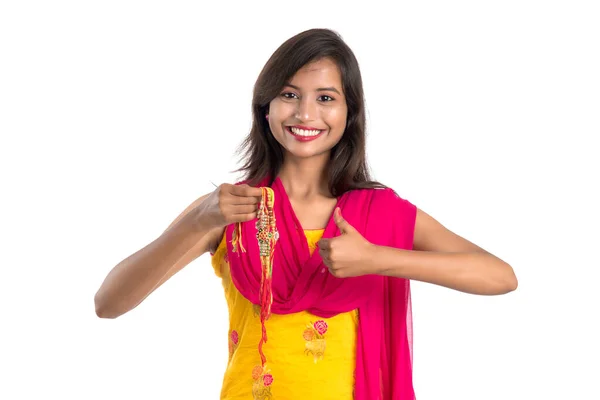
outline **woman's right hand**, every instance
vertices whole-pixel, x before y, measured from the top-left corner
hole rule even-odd
[[[196,217],[207,222],[211,228],[223,228],[230,224],[249,221],[257,218],[258,209],[262,196],[262,190],[245,184],[235,185],[225,183],[216,188],[196,209]]]

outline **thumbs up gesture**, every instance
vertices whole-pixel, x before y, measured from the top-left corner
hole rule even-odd
[[[349,223],[344,219],[339,208],[334,211],[334,220],[340,231],[340,236],[332,238],[321,239],[317,244],[320,256],[332,275],[339,278],[344,278],[358,276],[373,273],[370,267],[372,263],[372,256],[374,245],[368,241]]]

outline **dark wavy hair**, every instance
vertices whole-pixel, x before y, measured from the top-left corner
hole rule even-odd
[[[244,180],[250,185],[256,185],[268,176],[273,181],[279,172],[284,160],[284,150],[271,133],[266,116],[270,103],[279,93],[300,68],[311,62],[326,58],[332,59],[339,68],[348,111],[346,128],[339,142],[332,149],[328,169],[329,189],[332,195],[337,197],[350,190],[356,189],[385,188],[381,183],[371,180],[366,158],[366,124],[364,98],[362,80],[358,63],[352,51],[337,32],[327,29],[312,29],[300,33],[287,40],[274,52],[261,71],[254,86],[252,108],[253,123],[250,132],[238,149],[238,154],[242,155],[243,166],[235,172],[244,172]]]

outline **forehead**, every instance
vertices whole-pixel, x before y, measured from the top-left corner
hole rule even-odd
[[[296,86],[305,86],[307,89],[313,86],[320,86],[324,85],[329,86],[333,86],[341,88],[342,84],[339,68],[335,62],[328,58],[314,61],[305,65],[297,71],[295,75],[288,82]]]

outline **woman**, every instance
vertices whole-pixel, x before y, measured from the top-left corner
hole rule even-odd
[[[97,315],[110,319],[126,313],[179,270],[209,250],[215,271],[222,279],[230,313],[229,360],[223,383],[221,399],[413,399],[410,294],[410,279],[432,283],[468,293],[496,295],[516,290],[517,280],[510,265],[449,230],[421,210],[369,176],[365,154],[365,115],[361,74],[355,56],[338,35],[329,30],[315,29],[300,33],[284,43],[271,57],[255,83],[253,102],[253,126],[245,142],[245,181],[235,185],[224,184],[190,204],[159,238],[118,264],[109,274],[95,297]],[[267,229],[268,211],[273,211],[268,246],[273,258],[259,256],[260,231]]]

